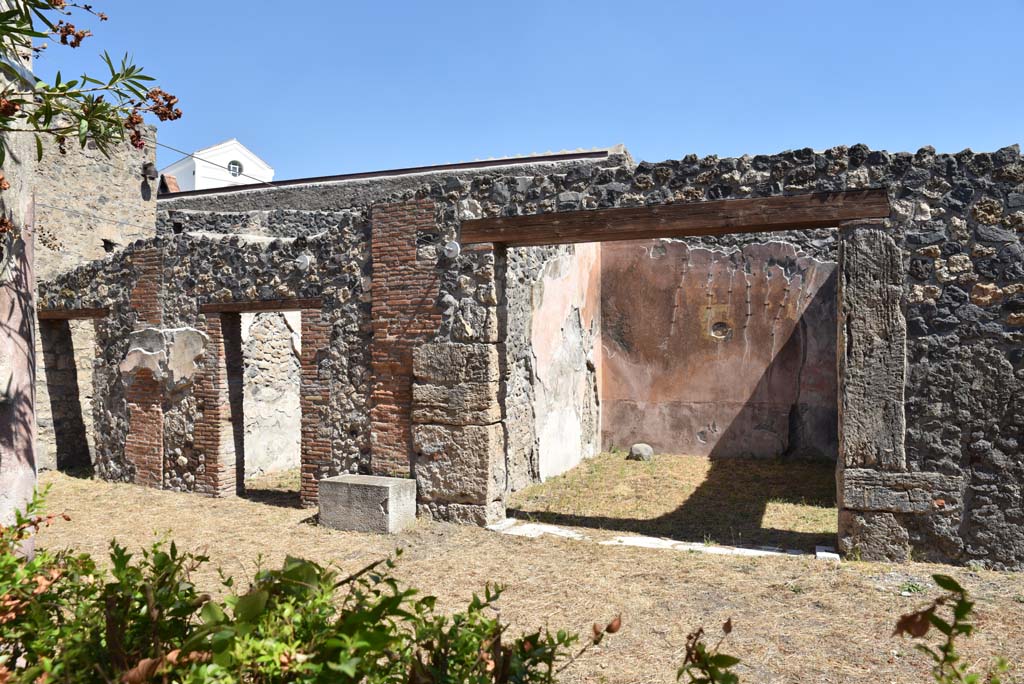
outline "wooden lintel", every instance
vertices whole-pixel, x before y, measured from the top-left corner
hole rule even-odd
[[[758,198],[679,203],[651,206],[548,213],[525,216],[484,218],[464,221],[461,227],[461,242],[465,245],[477,243],[497,243],[519,246],[713,235],[834,227],[848,221],[890,217],[890,207],[886,189],[873,189]]]
[[[222,313],[245,312],[274,311],[286,311],[308,309],[320,309],[322,305],[322,298],[262,300],[256,301],[235,301],[207,303],[199,306],[199,313]]]
[[[75,320],[105,318],[109,313],[109,308],[80,308],[78,309],[41,309],[37,310],[37,318],[40,320]]]

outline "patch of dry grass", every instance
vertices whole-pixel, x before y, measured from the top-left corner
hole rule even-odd
[[[986,663],[997,652],[1020,664],[1024,658],[1020,627],[1024,614],[1024,576],[1007,573],[978,572],[921,564],[894,565],[859,563],[830,564],[803,558],[744,558],[611,546],[545,537],[534,540],[498,534],[481,529],[420,521],[411,531],[392,537],[333,531],[305,523],[313,511],[266,504],[250,499],[214,499],[44,473],[42,481],[53,485],[49,498],[50,511],[67,511],[73,520],[40,532],[38,545],[48,548],[71,547],[102,556],[112,536],[132,548],[150,544],[155,535],[171,535],[182,548],[206,551],[213,563],[195,578],[201,588],[218,588],[216,565],[239,577],[251,574],[260,555],[267,564],[279,564],[287,553],[353,570],[400,547],[406,549],[398,567],[399,579],[437,596],[441,608],[456,608],[490,581],[506,586],[501,613],[516,632],[544,624],[586,633],[592,622],[623,614],[624,629],[568,671],[565,682],[674,682],[686,634],[700,624],[713,628],[732,615],[735,628],[726,650],[743,658],[743,681],[860,684],[926,682],[928,665],[907,641],[889,637],[897,615],[925,604],[926,593],[903,598],[899,589],[911,582],[928,585],[933,572],[952,572],[977,598],[978,632],[962,649],[971,660]]]
[[[658,454],[649,462],[628,461],[620,452],[603,454],[587,460],[565,474],[515,493],[510,505],[514,515],[535,520],[597,529],[623,531],[688,541],[747,546],[765,545],[812,551],[816,544],[834,545],[837,521],[834,466],[830,464],[737,459],[712,461],[703,457]]]

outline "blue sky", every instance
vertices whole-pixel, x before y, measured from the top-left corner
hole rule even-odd
[[[874,148],[914,151],[927,143],[941,151],[992,150],[1024,140],[1024,0],[751,2],[623,1],[327,2],[91,0],[111,21],[92,26],[96,35],[75,52],[54,45],[35,65],[45,79],[58,67],[66,74],[99,69],[98,52],[130,53],[163,87],[181,97],[184,119],[160,126],[160,141],[192,151],[235,136],[275,167],[277,179],[362,171],[624,143],[638,160],[658,161],[691,153],[727,156],[863,142]],[[161,167],[178,156],[160,149]]]

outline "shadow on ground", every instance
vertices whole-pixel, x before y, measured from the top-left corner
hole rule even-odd
[[[261,488],[247,487],[245,491],[241,493],[241,497],[255,502],[285,508],[301,508],[299,492],[296,490],[288,490],[272,488]]]
[[[658,456],[651,463],[626,462],[621,454],[606,454],[580,465],[585,471],[529,488],[515,499],[508,516],[540,522],[640,534],[690,542],[745,546],[775,546],[789,549],[812,550],[817,545],[835,545],[836,506],[834,466],[807,462],[734,459],[714,461],[686,456]],[[545,486],[555,490],[547,496]]]

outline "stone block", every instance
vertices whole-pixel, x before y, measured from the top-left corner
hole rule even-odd
[[[840,508],[856,511],[866,511],[900,513],[926,513],[939,509],[948,510],[958,505],[961,478],[938,473],[899,473],[879,471],[868,469],[846,469],[840,473],[838,479]]]
[[[451,386],[414,383],[413,388],[412,421],[416,423],[458,425],[474,425],[495,423],[501,421],[501,408],[498,397],[499,382],[467,382]]]
[[[504,433],[502,424],[482,426],[413,425],[413,445],[415,453],[413,468],[421,499],[425,501],[485,505],[502,497],[504,490]]]
[[[649,445],[645,443],[635,443],[630,448],[627,460],[642,461],[649,461],[652,459],[654,452],[653,448]]]
[[[902,253],[890,235],[870,227],[852,227],[841,231],[839,300],[840,306],[837,347],[839,351],[839,460],[849,468],[873,467],[893,471],[903,471],[905,464],[905,428],[906,346],[907,326],[903,311],[903,286],[905,278]]]
[[[911,548],[909,534],[895,514],[887,512],[864,512],[840,510],[838,528],[838,542],[840,552],[859,560],[904,562],[908,560]]]
[[[495,501],[485,505],[432,502],[420,504],[418,510],[420,516],[427,519],[436,520],[458,524],[483,526],[492,525],[505,519],[505,512],[504,501]]]
[[[423,383],[440,384],[452,384],[466,382],[497,382],[500,378],[500,372],[498,348],[495,344],[477,343],[453,343],[441,342],[421,345],[413,351],[413,370],[416,380]]]
[[[416,515],[416,482],[410,479],[348,474],[319,480],[319,521],[321,525],[342,530],[393,534],[402,531],[414,523]]]

